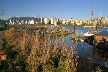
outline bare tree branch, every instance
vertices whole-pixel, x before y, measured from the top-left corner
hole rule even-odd
[[[0,8],[0,16],[3,16],[5,14],[5,10],[1,7]]]

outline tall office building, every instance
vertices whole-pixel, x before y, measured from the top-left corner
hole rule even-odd
[[[38,22],[40,23],[41,22],[41,18],[38,18]]]
[[[44,23],[44,18],[43,17],[39,18],[42,20],[39,22]]]

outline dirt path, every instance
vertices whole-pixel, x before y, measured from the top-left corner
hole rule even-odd
[[[0,31],[0,50],[2,46],[2,37],[3,31]]]

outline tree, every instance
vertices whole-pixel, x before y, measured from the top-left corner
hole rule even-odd
[[[1,7],[0,8],[0,16],[3,16],[5,13],[4,14],[5,10]]]
[[[5,15],[5,11],[2,6],[1,8],[0,6],[0,16],[1,16]],[[6,22],[0,22],[0,24],[4,24]],[[0,19],[1,19],[1,18],[0,17]],[[6,27],[6,24],[5,25]]]

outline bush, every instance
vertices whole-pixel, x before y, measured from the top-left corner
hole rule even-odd
[[[34,31],[34,33],[29,33],[29,30],[24,31],[20,30],[17,30],[17,32],[14,28],[10,28],[10,29],[5,31],[3,35],[4,43],[6,43],[2,46],[5,47],[2,49],[6,50],[7,54],[7,59],[4,63],[7,65],[3,67],[4,70],[8,65],[7,70],[10,71],[14,71],[15,69],[15,72],[24,71],[30,72],[28,71],[35,72],[42,72],[40,71],[49,72],[53,72],[57,71],[60,72],[64,72],[69,71],[67,72],[72,72],[76,71],[77,66],[78,62],[79,61],[74,61],[74,59],[78,59],[78,57],[76,55],[72,54],[73,50],[73,48],[68,48],[67,45],[62,42],[55,42],[53,46],[51,42],[51,37],[52,36],[48,35],[43,36],[39,35],[38,31]]]
[[[9,29],[8,27],[0,27],[0,31],[3,31]]]

